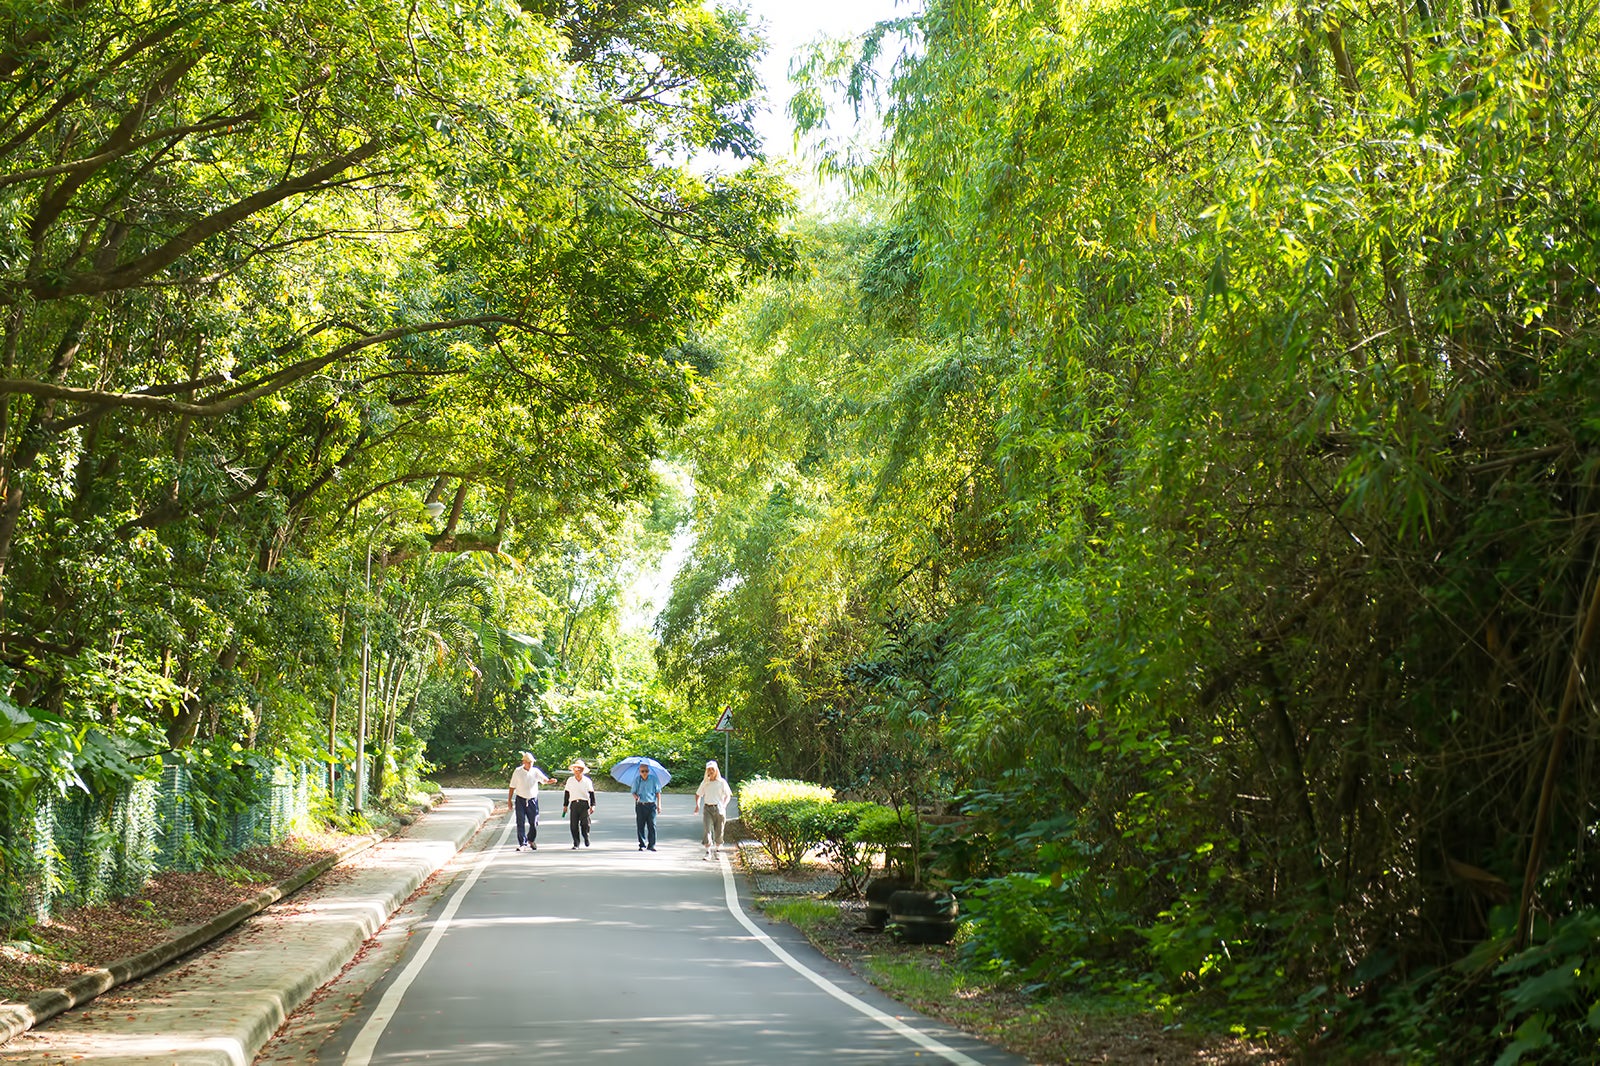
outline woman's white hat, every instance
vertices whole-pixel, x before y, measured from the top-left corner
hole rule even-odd
[[[581,768],[586,771],[589,769],[583,759],[573,760],[568,769],[574,769]]]
[[[713,768],[719,768],[716,760],[711,760],[706,763],[706,768],[710,769]]]

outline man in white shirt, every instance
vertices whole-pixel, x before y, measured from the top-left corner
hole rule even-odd
[[[521,765],[512,772],[508,792],[508,808],[514,811],[516,821],[519,852],[525,845],[531,850],[536,850],[537,823],[539,811],[538,785],[551,779],[536,765],[531,753],[523,751]]]
[[[578,849],[581,835],[582,846],[589,847],[592,811],[595,805],[595,791],[592,779],[587,776],[587,764],[579,758],[571,764],[572,775],[567,781],[564,788],[563,814],[568,815],[574,850]]]

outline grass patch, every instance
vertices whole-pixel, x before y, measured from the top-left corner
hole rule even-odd
[[[860,911],[813,897],[788,896],[757,899],[763,913],[797,927],[819,950],[901,1002],[1005,1048],[1033,1062],[1103,1062],[1131,1066],[1280,1066],[1296,1059],[1269,1040],[1246,1040],[1229,1034],[1197,1032],[1122,998],[1083,993],[1041,994],[1041,989],[996,975],[965,969],[960,962],[958,945],[912,945],[898,941],[891,935],[863,930]]]
[[[836,920],[839,909],[833,904],[809,898],[766,900],[760,902],[763,911],[777,920],[784,921],[809,934]]]
[[[942,1001],[952,999],[968,984],[961,976],[941,966],[930,966],[922,959],[870,958],[864,963],[870,973],[874,984],[891,992],[895,997],[911,1001]]]

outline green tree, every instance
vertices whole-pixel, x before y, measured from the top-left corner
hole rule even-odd
[[[121,712],[91,681],[100,674],[137,680],[142,713],[177,747],[215,736],[302,753],[321,746],[341,695],[348,705],[359,642],[350,639],[369,547],[381,579],[451,556],[539,557],[549,537],[586,518],[601,522],[654,489],[649,459],[697,400],[690,336],[746,276],[782,265],[788,244],[774,228],[786,191],[762,166],[702,177],[669,162],[700,149],[751,152],[746,94],[755,44],[741,17],[683,3],[613,4],[608,13],[522,11],[496,4],[309,4],[286,14],[225,2],[180,7],[9,4],[0,51],[7,124],[0,160],[0,652],[18,705],[93,721],[116,733]],[[467,649],[461,618],[404,607],[380,652],[384,738],[422,677],[425,646]],[[446,503],[440,523],[422,522],[423,502]]]
[[[986,890],[1039,913],[1011,924],[1047,932],[1025,945],[979,931],[974,954],[999,967],[1160,984],[1164,994],[1230,992],[1237,1015],[1358,1032],[1380,997],[1437,996],[1380,1037],[1453,1059],[1588,1045],[1586,1022],[1545,995],[1595,899],[1583,829],[1593,751],[1574,731],[1594,642],[1593,333],[1593,125],[1588,120],[1597,41],[1590,20],[1552,11],[1321,8],[988,6],[949,0],[895,25],[910,37],[884,103],[891,139],[860,183],[888,201],[876,256],[818,252],[831,299],[802,300],[799,285],[763,289],[735,319],[697,440],[698,553],[663,628],[670,670],[745,707],[766,755],[801,773],[832,773],[845,664],[874,662],[893,613],[940,637],[926,690],[946,709],[941,729],[976,811],[999,812],[1003,873]],[[1564,920],[1544,955],[1520,954],[1490,983],[1424,976],[1473,971],[1542,937],[1541,915]],[[1274,1012],[1287,988],[1307,993],[1298,1009]],[[887,26],[867,39],[862,64],[890,39]],[[811,344],[805,314],[833,319]]]

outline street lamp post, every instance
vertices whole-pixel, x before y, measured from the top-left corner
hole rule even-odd
[[[363,813],[366,775],[365,756],[365,740],[367,728],[369,665],[370,652],[371,568],[372,543],[379,526],[375,525],[367,540],[365,558],[365,572],[363,608],[363,624],[358,705],[358,717],[356,751],[356,773],[354,813],[359,814]]]

